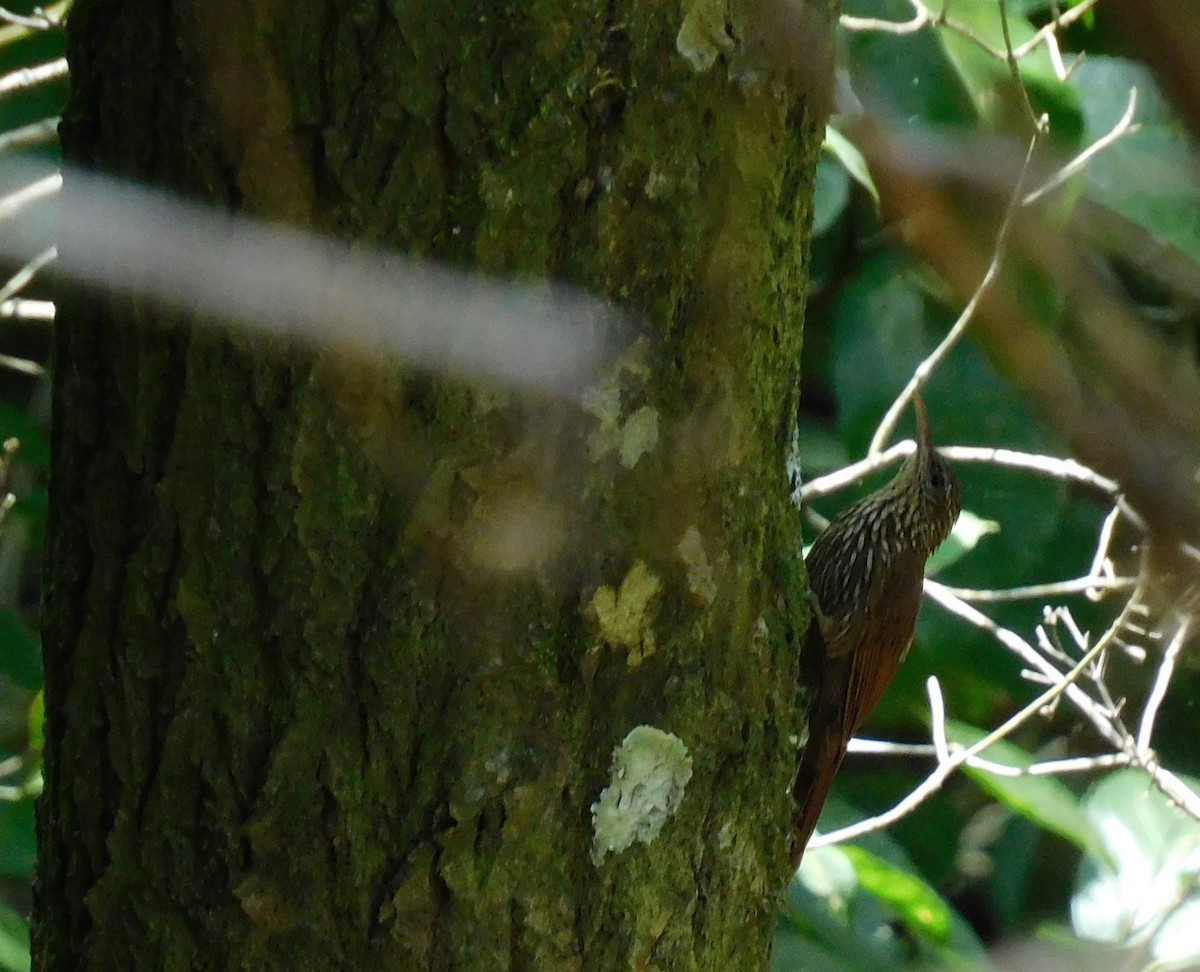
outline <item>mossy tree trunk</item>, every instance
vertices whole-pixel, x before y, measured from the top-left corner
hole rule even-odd
[[[797,647],[806,617],[798,522],[784,468],[794,426],[812,174],[819,144],[830,13],[777,44],[787,3],[710,4],[695,13],[677,48],[680,7],[656,2],[407,3],[370,0],[79,0],[70,27],[74,90],[62,133],[69,162],[156,183],[224,207],[491,273],[554,277],[607,296],[630,313],[622,351],[575,396],[518,391],[202,324],[138,299],[68,294],[57,333],[53,475],[45,628],[47,735],[34,960],[38,969],[748,969],[764,967],[787,863],[788,787],[795,769]],[[651,742],[623,773],[644,785],[611,814],[592,811],[612,780],[614,751],[626,738]]]

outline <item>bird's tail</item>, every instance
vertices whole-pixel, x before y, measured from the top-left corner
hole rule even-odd
[[[846,752],[848,742],[839,732],[816,728],[817,736],[811,734],[803,754],[792,792],[795,804],[795,819],[793,827],[792,858],[793,869],[798,868],[805,849],[815,828],[833,782]]]

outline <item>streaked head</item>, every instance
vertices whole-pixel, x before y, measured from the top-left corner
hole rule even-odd
[[[914,458],[915,488],[919,497],[918,506],[929,553],[948,537],[962,509],[962,497],[960,484],[950,464],[934,446],[928,413],[920,394],[914,394],[914,403],[918,425],[917,451]]]

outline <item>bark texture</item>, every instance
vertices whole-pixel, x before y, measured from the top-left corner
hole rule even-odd
[[[367,0],[79,0],[70,25],[74,94],[62,130],[68,162],[139,178],[225,207],[488,272],[556,277],[608,296],[631,313],[621,352],[574,397],[521,393],[230,329],[135,299],[68,294],[57,335],[52,502],[46,597],[46,790],[40,807],[34,967],[41,969],[749,969],[764,967],[787,863],[788,790],[795,767],[797,649],[807,619],[797,517],[783,469],[793,433],[812,172],[821,136],[829,20],[815,15],[802,32],[773,3],[697,4],[682,36],[679,6],[654,2],[411,2]],[[592,809],[611,782],[613,750],[639,725],[675,735],[686,753],[628,771],[683,792],[649,840],[622,847],[597,834]]]

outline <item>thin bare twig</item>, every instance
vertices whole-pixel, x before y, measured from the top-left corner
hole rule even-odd
[[[55,14],[38,8],[32,15],[22,15],[14,12],[5,7],[0,7],[0,21],[9,24],[30,30],[39,31],[52,30],[62,25],[61,14]]]
[[[934,20],[923,5],[918,4],[916,12],[911,20],[899,22],[875,18],[856,17],[848,15],[842,15],[839,20],[839,25],[845,29],[857,32],[875,32],[896,35],[906,35],[918,32]]]
[[[1024,161],[1008,203],[993,249],[992,256],[984,276],[951,329],[930,355],[919,364],[909,382],[887,411],[875,433],[868,448],[868,457],[878,455],[894,431],[902,412],[932,372],[946,357],[965,332],[979,304],[999,273],[1010,229],[1016,212],[1024,183],[1041,131],[1040,128],[1030,140]]]
[[[1108,648],[1108,641],[1117,628],[1115,624],[1079,661],[1068,673],[1059,675],[1055,683],[997,728],[972,745],[958,751],[939,762],[922,783],[889,810],[850,826],[814,838],[809,845],[815,847],[842,842],[882,829],[907,815],[934,793],[939,790],[949,776],[969,759],[983,752],[994,743],[1003,739],[1061,695],[1070,693],[1078,679],[1097,656]],[[928,684],[931,702],[936,695],[940,700],[940,691],[934,678]],[[935,713],[931,708],[931,715],[940,715],[940,709]]]
[[[1089,575],[1065,581],[1054,582],[1003,589],[980,589],[953,587],[945,588],[951,593],[965,601],[975,603],[994,603],[1027,600],[1081,593],[1133,589],[1138,581],[1132,577],[1111,577]]]
[[[1133,756],[1123,753],[1108,753],[1095,756],[1078,757],[1041,761],[1025,766],[1013,766],[988,760],[978,756],[973,757],[964,765],[1001,776],[1012,777],[1057,775],[1068,773],[1086,773],[1134,764]],[[856,738],[850,741],[847,752],[856,755],[903,756],[936,756],[936,748],[932,743],[914,744]],[[951,751],[957,750],[951,745]]]
[[[15,318],[25,320],[33,320],[52,323],[56,316],[56,307],[53,301],[18,299],[12,299],[0,303],[0,317]]]
[[[1028,119],[1033,126],[1035,133],[1044,132],[1048,127],[1048,115],[1038,116],[1034,109],[1027,89],[1020,72],[1020,66],[1013,50],[1007,6],[1007,0],[997,0],[1004,47],[1004,59],[1008,66],[1014,82],[1022,97],[1022,103]]]
[[[30,204],[49,197],[59,192],[62,186],[62,173],[55,173],[37,180],[6,196],[0,198],[0,222],[10,219]]]
[[[1041,186],[1024,197],[1021,201],[1021,206],[1028,206],[1064,184],[1084,169],[1095,156],[1124,137],[1137,131],[1141,127],[1133,123],[1137,105],[1137,88],[1131,88],[1125,111],[1111,130],[1099,138],[1072,159]]]
[[[0,302],[6,301],[14,296],[30,283],[42,269],[57,257],[57,250],[56,246],[50,246],[38,254],[13,275],[0,289]]]
[[[40,144],[51,141],[57,137],[58,126],[60,119],[56,116],[6,131],[0,135],[0,151]]]
[[[1140,759],[1149,759],[1151,752],[1151,746],[1154,727],[1159,709],[1165,697],[1180,653],[1189,635],[1191,618],[1184,618],[1180,623],[1177,630],[1166,647],[1151,690],[1145,704],[1139,727],[1136,743],[1136,753]]]
[[[1013,50],[1014,56],[1018,59],[1025,57],[1041,43],[1056,43],[1055,38],[1058,31],[1074,23],[1084,17],[1100,0],[1083,0],[1075,6],[1059,14],[1035,33],[1033,37]],[[1066,80],[1061,76],[1059,80]]]
[[[64,78],[68,75],[69,71],[67,59],[63,57],[32,68],[22,68],[4,75],[0,77],[0,95],[5,95],[16,91],[23,90],[53,80]]]

